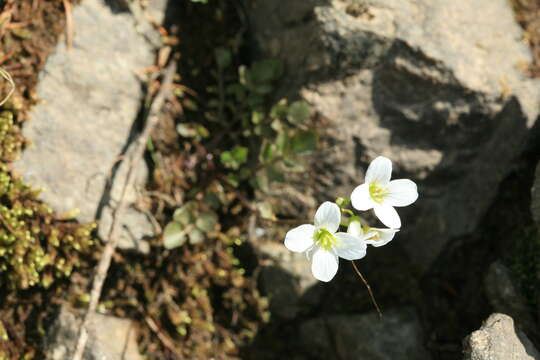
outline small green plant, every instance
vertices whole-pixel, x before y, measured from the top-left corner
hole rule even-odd
[[[280,61],[272,59],[258,61],[249,66],[235,66],[233,53],[225,48],[218,48],[214,51],[216,67],[210,72],[217,84],[206,89],[210,98],[203,107],[204,122],[199,119],[179,123],[176,128],[179,135],[190,139],[195,143],[200,143],[210,136],[215,126],[220,132],[213,135],[212,141],[222,140],[219,144],[219,161],[225,174],[227,184],[236,187],[243,183],[258,191],[265,192],[269,190],[272,183],[285,181],[285,173],[305,171],[302,156],[316,150],[318,143],[318,135],[311,126],[312,110],[305,101],[295,101],[291,103],[285,99],[274,101],[272,96],[283,73],[283,66]],[[202,216],[211,224],[217,223],[217,213],[211,211],[205,203],[188,197],[189,201],[175,211],[173,218],[165,227],[163,237],[165,247],[172,248],[183,245],[187,241],[192,244],[200,242],[203,234],[210,233],[195,222]],[[267,219],[275,219],[270,203],[256,203],[256,209],[261,217]],[[223,205],[223,198],[216,199],[218,204]],[[200,110],[197,105],[193,109]],[[198,189],[203,193],[208,191]]]
[[[230,133],[234,144],[229,150],[223,151],[220,156],[221,164],[229,170],[228,179],[235,187],[243,181],[250,181],[252,187],[265,192],[273,181],[284,181],[284,173],[294,171],[303,171],[300,156],[316,150],[319,135],[310,129],[311,107],[303,101],[297,101],[290,104],[285,98],[272,104],[272,95],[276,88],[277,83],[283,74],[283,67],[281,61],[270,59],[255,62],[250,67],[239,66],[235,78],[225,76],[236,72],[225,71],[232,67],[230,53],[225,49],[216,49],[216,61],[218,68],[214,73],[220,85],[225,77],[227,83],[207,90],[218,95],[208,103],[210,109],[206,114],[208,121],[219,121],[226,116],[229,129],[236,129]]]
[[[210,234],[216,231],[218,227],[218,217],[216,213],[210,209],[201,208],[202,202],[190,201],[175,210],[173,220],[166,225],[163,234],[164,246],[169,249],[181,246],[187,241],[192,244],[197,244],[202,242],[206,235]]]

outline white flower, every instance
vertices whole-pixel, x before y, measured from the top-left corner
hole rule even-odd
[[[370,236],[358,237],[342,232],[337,232],[340,224],[341,215],[339,207],[335,203],[329,202],[324,202],[318,209],[315,215],[314,221],[314,225],[309,224],[305,224],[295,228],[287,232],[284,243],[287,248],[294,252],[305,252],[312,261],[312,272],[315,278],[321,281],[328,282],[334,277],[338,269],[338,256],[348,260],[354,260],[362,258],[366,255],[366,247],[365,240]]]
[[[408,179],[400,179],[390,181],[392,169],[392,163],[387,157],[379,156],[371,162],[366,173],[365,179],[365,183],[355,188],[351,195],[352,204],[355,209],[365,211],[373,208],[376,215],[383,224],[390,228],[396,229],[401,227],[401,220],[394,207],[401,207],[409,205],[416,201],[418,197],[417,187],[415,183]]]
[[[366,226],[362,228],[360,221],[356,220],[350,221],[347,231],[347,233],[357,237],[363,238],[367,232],[369,239],[364,241],[366,244],[371,245],[375,247],[379,247],[385,245],[391,241],[399,230],[400,229],[393,229],[373,228]]]

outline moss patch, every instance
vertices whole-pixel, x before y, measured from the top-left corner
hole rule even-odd
[[[37,199],[39,191],[32,189],[11,172],[10,163],[18,158],[20,152],[29,142],[21,135],[21,126],[26,119],[30,108],[36,102],[35,91],[39,71],[43,68],[48,54],[52,51],[60,34],[64,30],[65,14],[61,1],[6,0],[0,3],[0,65],[12,75],[17,89],[0,113],[0,320],[0,359],[23,359],[43,358],[40,347],[46,321],[55,308],[52,304],[64,296],[68,285],[66,279],[78,268],[92,261],[95,248],[91,233],[96,224],[82,225],[68,218],[56,214],[45,204]],[[5,94],[10,86],[3,80],[0,86],[0,93]]]

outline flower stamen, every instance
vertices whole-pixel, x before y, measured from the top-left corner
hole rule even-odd
[[[316,245],[327,251],[329,251],[333,248],[334,248],[337,242],[337,240],[335,236],[327,230],[324,228],[320,228],[315,231],[314,236],[314,241]]]
[[[376,182],[374,181],[369,184],[369,191],[371,199],[379,204],[381,204],[382,203],[385,197],[389,192],[387,188],[381,186]]]

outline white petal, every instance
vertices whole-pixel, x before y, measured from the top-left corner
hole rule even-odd
[[[362,237],[364,234],[360,221],[356,220],[350,222],[348,227],[347,229],[347,233],[353,236],[360,237]]]
[[[365,211],[373,208],[376,203],[372,200],[369,191],[369,184],[365,183],[356,187],[351,194],[351,198],[352,206],[356,209],[361,211]]]
[[[375,231],[378,235],[378,237],[369,239],[365,241],[366,244],[371,245],[375,247],[379,247],[385,245],[393,239],[395,235],[395,233],[399,231],[398,229],[386,229],[374,228],[370,228],[370,231]]]
[[[390,181],[392,169],[392,165],[391,160],[383,156],[379,156],[372,161],[368,167],[365,178],[366,183],[376,182],[382,185],[386,185]]]
[[[314,223],[316,227],[322,227],[326,228],[329,232],[334,233],[338,230],[340,223],[341,215],[339,207],[334,203],[327,201],[320,205],[315,215]]]
[[[396,229],[401,227],[401,221],[399,216],[396,210],[392,206],[382,203],[384,204],[377,204],[374,208],[375,214],[382,223],[386,226],[390,228]]]
[[[321,281],[328,282],[334,277],[337,272],[338,268],[338,256],[333,253],[320,248],[314,252],[312,259],[312,270],[313,276],[317,279]]]
[[[335,250],[338,256],[347,260],[355,260],[363,258],[366,254],[367,247],[363,239],[346,233],[339,232],[335,234],[338,241]]]
[[[290,250],[294,252],[304,252],[310,248],[314,244],[313,235],[314,237],[315,227],[310,224],[304,224],[288,231],[285,237],[284,245]]]
[[[417,185],[412,181],[408,179],[400,179],[396,180],[390,181],[387,188],[389,192],[384,198],[384,203],[387,203],[388,205],[400,207],[409,205],[413,203],[417,200],[418,196]]]

